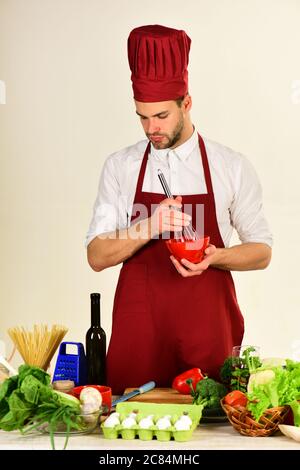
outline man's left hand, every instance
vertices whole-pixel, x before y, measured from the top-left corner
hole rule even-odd
[[[178,272],[180,274],[184,277],[189,277],[193,276],[200,275],[212,264],[213,264],[216,258],[217,252],[217,248],[213,245],[209,245],[205,251],[205,255],[202,261],[196,264],[189,261],[185,259],[181,259],[181,262],[178,262],[176,258],[172,255],[170,258]]]

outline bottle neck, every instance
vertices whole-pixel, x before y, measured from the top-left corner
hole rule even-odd
[[[100,295],[99,298],[93,298],[91,302],[91,325],[94,326],[100,326]]]

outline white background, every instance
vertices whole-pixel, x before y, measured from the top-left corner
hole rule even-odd
[[[265,271],[234,273],[239,302],[245,318],[246,330],[244,343],[260,345],[262,356],[300,356],[299,261],[300,146],[299,141],[300,117],[300,2],[296,0],[154,0],[108,1],[96,0],[0,0],[0,79],[6,83],[6,104],[0,104],[0,148],[1,166],[0,179],[1,248],[0,339],[5,340],[8,352],[13,348],[6,332],[9,326],[21,325],[31,328],[34,323],[62,323],[70,328],[65,339],[83,342],[90,323],[90,292],[102,293],[102,323],[109,340],[113,297],[120,266],[96,274],[87,265],[84,241],[91,215],[102,165],[109,154],[145,137],[135,113],[127,57],[127,37],[133,27],[156,23],[185,30],[192,40],[189,70],[191,94],[193,98],[192,120],[201,134],[245,154],[253,163],[263,185],[265,209],[275,240],[271,266]]]

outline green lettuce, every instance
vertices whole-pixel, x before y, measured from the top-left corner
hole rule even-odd
[[[64,422],[67,427],[65,446],[66,448],[69,432],[72,428],[79,429],[82,424],[82,420],[80,416],[80,401],[75,398],[63,393],[56,392],[51,386],[51,379],[49,374],[40,368],[26,365],[19,366],[18,375],[5,380],[0,387],[0,429],[6,431],[19,430],[22,432],[26,432],[39,426],[44,423],[49,423],[52,448],[54,448],[54,440],[53,435],[58,423]]]
[[[274,371],[275,377],[267,383],[263,384],[255,384],[252,391],[246,394],[249,401],[247,407],[250,410],[256,421],[258,421],[262,414],[269,408],[288,405],[292,407],[295,425],[300,426],[300,415],[298,403],[300,399],[300,363],[289,360],[288,359],[286,368],[278,367],[268,368]]]

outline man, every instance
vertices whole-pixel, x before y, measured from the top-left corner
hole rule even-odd
[[[112,334],[107,357],[108,383],[116,394],[122,393],[126,386],[138,386],[151,380],[155,380],[157,386],[170,386],[173,378],[181,372],[198,366],[210,376],[218,379],[219,369],[226,356],[230,355],[233,346],[242,344],[244,322],[237,302],[231,270],[250,270],[267,268],[271,258],[272,237],[262,211],[262,198],[260,185],[254,170],[245,157],[221,145],[201,137],[193,126],[190,115],[192,100],[188,92],[188,59],[191,40],[185,32],[157,25],[135,28],[128,37],[128,53],[136,110],[148,139],[111,155],[104,164],[92,220],[87,238],[88,262],[96,272],[123,262],[114,299]],[[211,238],[203,262],[194,264],[184,259],[178,261],[168,253],[163,237],[166,233],[177,234],[191,223],[196,224],[196,210],[201,206],[203,210],[203,233]],[[158,168],[163,172],[175,197],[166,200],[157,175]],[[229,242],[234,227],[242,240],[240,245],[229,247]],[[191,217],[184,207],[192,207]]]

